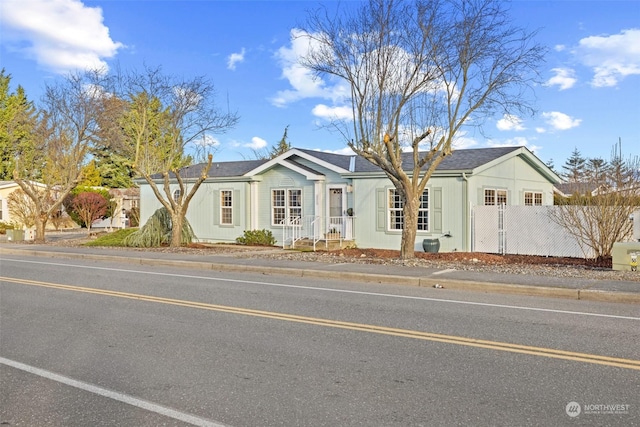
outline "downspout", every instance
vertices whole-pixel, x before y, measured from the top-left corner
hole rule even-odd
[[[462,172],[463,186],[463,204],[465,215],[462,226],[464,239],[463,246],[464,244],[463,251],[466,252],[471,252],[471,242],[470,229],[471,215],[469,203],[469,183],[467,175],[466,177],[466,172]]]

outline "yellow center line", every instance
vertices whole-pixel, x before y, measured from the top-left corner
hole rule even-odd
[[[0,277],[0,281],[78,292],[180,306],[236,314],[329,327],[374,333],[437,342],[461,345],[538,356],[618,367],[628,369],[640,370],[640,360],[627,359],[539,347],[470,338],[412,330],[333,320],[266,311],[220,305],[131,293],[52,283],[15,278]]]

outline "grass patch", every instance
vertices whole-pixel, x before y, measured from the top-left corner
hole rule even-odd
[[[123,247],[125,246],[123,242],[126,237],[139,229],[135,228],[129,228],[127,229],[121,229],[105,235],[101,236],[96,239],[91,241],[84,244],[84,246],[104,246]]]

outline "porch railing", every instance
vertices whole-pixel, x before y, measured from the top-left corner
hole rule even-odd
[[[304,217],[293,217],[285,218],[281,223],[283,230],[283,248],[288,246],[294,248],[297,241],[304,239],[312,240],[313,244],[313,249],[316,250],[316,245],[323,240],[326,242],[335,241],[354,240],[354,217],[348,216],[329,217],[327,218],[319,216],[306,216]]]

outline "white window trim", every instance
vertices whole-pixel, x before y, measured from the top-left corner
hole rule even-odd
[[[483,205],[488,206],[495,206],[499,205],[498,202],[498,192],[504,192],[506,201],[505,205],[508,205],[509,199],[508,194],[508,190],[504,188],[484,188],[483,191]],[[486,201],[486,192],[488,191],[492,191],[493,193],[494,203],[492,204],[487,204]]]
[[[403,206],[399,208],[391,207],[391,193],[398,191],[394,188],[388,188],[387,191],[387,231],[392,232],[398,232],[403,230],[404,225]],[[417,229],[416,231],[419,233],[426,233],[430,232],[431,226],[431,222],[429,217],[430,209],[430,192],[428,187],[423,190],[423,196],[425,192],[427,196],[427,207],[423,208],[419,207],[417,212],[426,212],[427,224],[426,229]],[[392,212],[399,212],[402,217],[402,228],[396,228],[392,227]],[[421,204],[421,200],[419,203]]]
[[[271,226],[282,226],[283,224],[278,223],[274,220],[276,216],[274,212],[276,208],[280,209],[284,209],[284,219],[290,218],[292,217],[291,213],[292,209],[300,209],[300,217],[304,216],[303,215],[303,194],[301,188],[273,188],[270,193],[271,213]],[[274,192],[283,190],[284,194],[284,206],[274,206]],[[290,206],[290,197],[292,191],[298,191],[300,195],[300,206]]]
[[[543,192],[541,191],[525,191],[524,194],[524,205],[527,206],[542,206],[544,198],[543,197]],[[527,195],[530,194],[531,196],[532,203],[531,204],[527,204]],[[536,204],[536,196],[539,195],[540,204]]]
[[[220,221],[220,225],[229,226],[234,224],[233,212],[234,204],[233,196],[234,192],[230,189],[221,189],[219,193],[220,195],[220,210],[219,215]],[[229,193],[231,202],[231,206],[224,206],[224,193]],[[230,211],[230,222],[224,222],[224,217],[225,219],[224,213],[225,209]]]
[[[181,190],[179,189],[175,189],[172,194],[172,195],[174,202],[178,203],[178,201],[181,195]]]

